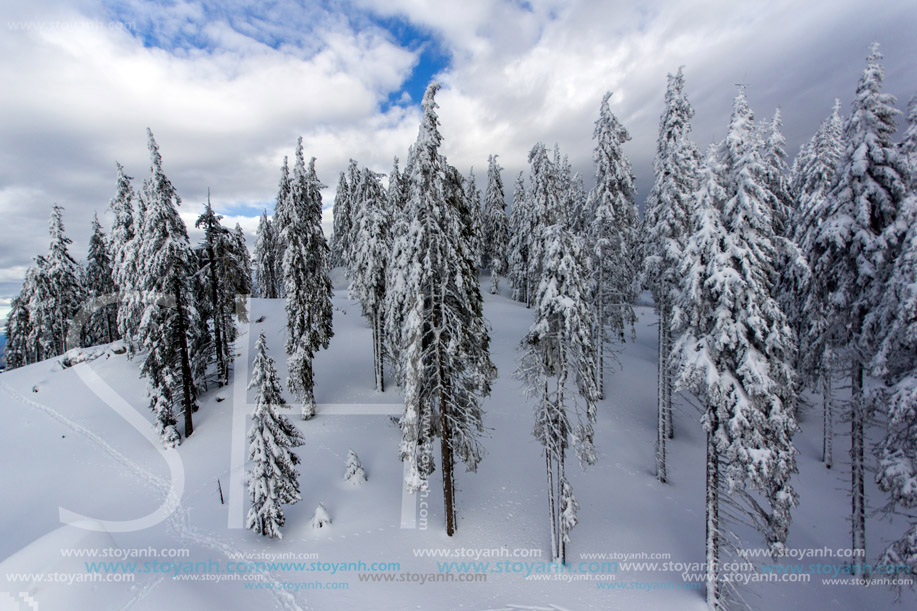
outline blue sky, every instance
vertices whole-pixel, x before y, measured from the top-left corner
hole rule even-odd
[[[654,150],[667,73],[685,65],[687,93],[696,110],[693,135],[701,148],[724,134],[737,82],[744,83],[758,119],[765,120],[780,106],[790,155],[812,134],[838,97],[847,109],[871,41],[880,41],[887,73],[886,90],[898,96],[901,109],[917,92],[917,14],[911,1],[887,0],[869,5],[861,0],[744,2],[729,1],[467,0],[462,3],[420,0],[232,1],[39,0],[0,5],[0,83],[0,212],[11,228],[0,247],[0,316],[34,256],[47,250],[47,219],[52,201],[63,205],[75,256],[84,256],[93,211],[108,223],[107,205],[115,190],[115,161],[122,163],[138,187],[149,170],[144,129],[151,127],[161,147],[165,169],[184,200],[181,213],[192,225],[210,189],[215,208],[253,234],[261,210],[272,205],[283,156],[293,154],[296,138],[302,135],[307,156],[315,156],[329,206],[338,177],[351,157],[379,172],[388,172],[394,156],[404,157],[417,132],[421,92],[433,77],[443,81],[439,101],[445,154],[464,174],[472,165],[482,181],[488,154],[499,153],[507,186],[526,165],[526,153],[536,142],[557,143],[589,185],[592,173],[592,129],[603,93],[613,90],[612,109],[633,136],[625,148],[637,175],[638,201],[649,191]]]

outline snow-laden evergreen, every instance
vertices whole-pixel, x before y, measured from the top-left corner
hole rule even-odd
[[[117,318],[118,334],[127,344],[132,355],[136,347],[136,332],[144,306],[139,290],[138,278],[139,262],[137,258],[139,243],[139,219],[135,218],[135,211],[133,203],[135,195],[131,182],[132,178],[126,175],[121,164],[117,163],[116,193],[110,202],[110,208],[114,217],[110,235],[109,246],[113,272],[113,278],[119,292]]]
[[[507,274],[509,265],[508,255],[509,245],[509,219],[506,212],[505,193],[501,174],[502,169],[497,162],[497,155],[490,155],[488,159],[488,178],[482,213],[483,233],[482,260],[490,271],[490,291],[493,295],[499,292],[499,276]]]
[[[482,303],[471,240],[471,215],[462,189],[462,178],[440,153],[441,138],[434,96],[441,85],[434,83],[427,88],[422,103],[424,114],[406,171],[409,198],[403,211],[404,233],[395,237],[386,311],[404,313],[397,364],[404,387],[404,408],[400,423],[402,432],[401,455],[408,467],[406,486],[413,491],[427,488],[427,479],[434,469],[434,440],[439,436],[447,534],[451,536],[456,528],[455,491],[453,472],[455,459],[462,461],[468,470],[475,471],[485,451],[479,437],[483,432],[482,397],[489,394],[496,371],[489,357],[489,331],[482,314]]]
[[[348,452],[345,469],[344,481],[354,486],[359,485],[367,481],[367,476],[360,460],[354,450],[350,449]]]
[[[277,271],[282,268],[278,263],[279,253],[277,248],[278,238],[275,233],[275,227],[273,222],[264,211],[259,221],[254,249],[254,283],[257,289],[257,294],[262,298],[275,299],[280,297],[280,279],[277,275]]]
[[[666,107],[660,119],[659,133],[654,161],[654,182],[646,201],[643,225],[644,282],[653,293],[655,308],[659,316],[659,343],[657,409],[656,476],[662,482],[667,481],[666,462],[666,440],[673,436],[672,417],[672,381],[669,356],[673,339],[671,335],[671,311],[681,280],[679,269],[689,235],[699,170],[699,154],[689,136],[694,112],[684,92],[684,71],[680,68],[674,76],[669,73],[665,99]]]
[[[474,254],[475,265],[479,269],[484,266],[483,258],[484,250],[484,223],[482,205],[482,195],[480,190],[477,186],[473,166],[463,181],[463,189],[466,199],[466,206],[469,212],[471,221],[471,233],[470,237],[472,250]]]
[[[835,179],[837,166],[844,148],[840,112],[840,101],[836,100],[832,113],[823,122],[813,137],[803,145],[794,163],[790,188],[797,203],[790,220],[791,235],[807,265],[808,273],[796,279],[797,283],[793,288],[794,299],[788,303],[785,312],[800,342],[807,349],[799,351],[796,368],[802,382],[814,387],[818,386],[822,397],[822,459],[828,469],[833,466],[834,413],[833,400],[833,342],[829,336],[828,315],[830,307],[827,298],[830,277],[811,273],[817,258],[815,238],[828,212],[827,195]]]
[[[248,434],[250,444],[248,456],[252,462],[247,475],[249,499],[252,503],[247,515],[246,527],[259,534],[275,538],[282,538],[281,529],[285,523],[282,505],[295,503],[301,499],[300,488],[296,466],[301,460],[291,449],[303,445],[304,440],[301,434],[289,420],[276,410],[288,407],[283,401],[281,387],[273,361],[267,352],[265,335],[262,331],[257,341],[251,381],[248,388],[256,388],[256,406],[252,414],[252,424]]]
[[[146,184],[146,208],[139,238],[137,288],[144,293],[144,308],[137,332],[139,346],[146,355],[140,371],[150,385],[151,407],[155,413],[157,429],[164,447],[173,447],[181,443],[172,406],[180,405],[184,412],[185,437],[193,434],[194,382],[191,365],[191,346],[198,344],[196,334],[201,332],[201,323],[193,301],[192,278],[195,272],[195,257],[189,242],[186,226],[179,216],[177,208],[181,201],[172,184],[163,172],[161,154],[152,133],[148,128],[148,143],[151,159],[151,177]]]
[[[350,241],[352,230],[354,211],[353,193],[357,185],[350,184],[345,173],[341,171],[339,178],[333,205],[333,232],[330,245],[331,253],[331,262],[333,266],[346,265],[349,259]],[[355,164],[355,160],[350,160],[350,164]]]
[[[760,131],[760,142],[762,162],[764,166],[765,184],[773,196],[774,215],[773,213],[774,231],[779,236],[786,235],[790,228],[788,222],[794,211],[795,203],[790,190],[790,177],[787,164],[786,140],[781,131],[782,124],[782,115],[779,107],[770,121],[764,124]]]
[[[86,322],[83,330],[85,345],[93,345],[111,342],[118,338],[117,325],[117,303],[112,300],[117,289],[113,277],[113,271],[108,242],[96,214],[92,221],[92,234],[90,238],[86,270],[86,292],[90,301],[95,301],[92,314]]]
[[[316,351],[327,347],[333,334],[332,328],[331,283],[326,267],[330,253],[321,228],[321,184],[315,172],[314,157],[306,169],[301,137],[297,143],[295,164],[288,199],[283,208],[287,219],[280,236],[281,240],[286,246],[283,263],[288,335],[286,345],[289,375],[287,383],[290,390],[300,397],[302,418],[309,419],[315,415],[313,361]]]
[[[636,190],[631,166],[621,146],[630,139],[630,135],[610,109],[611,92],[607,92],[602,99],[599,118],[596,122],[593,136],[596,142],[593,158],[595,166],[595,185],[589,195],[590,245],[592,258],[595,262],[594,299],[596,314],[596,361],[594,374],[600,399],[604,394],[605,356],[605,342],[608,334],[622,342],[626,329],[636,322],[633,306],[638,291],[639,249],[638,227],[639,217],[634,201]]]
[[[274,215],[272,220],[275,240],[274,254],[276,267],[274,275],[277,282],[276,293],[278,297],[286,297],[285,290],[284,259],[287,243],[284,239],[284,234],[292,220],[293,212],[291,208],[291,181],[288,162],[288,158],[285,156],[282,163],[280,180],[278,186],[278,191],[275,202]]]
[[[529,257],[529,249],[532,238],[533,221],[531,206],[526,191],[523,174],[521,171],[515,182],[510,221],[510,238],[508,246],[509,254],[509,279],[513,289],[513,299],[530,305],[530,291],[528,271]]]
[[[827,207],[814,238],[813,275],[825,279],[826,285],[820,295],[826,311],[825,333],[832,343],[830,347],[847,361],[851,378],[851,397],[848,414],[851,440],[851,548],[858,558],[866,554],[865,458],[864,435],[867,408],[863,388],[863,372],[877,338],[864,327],[864,319],[882,300],[887,278],[891,276],[895,250],[900,248],[906,226],[899,217],[899,210],[906,195],[906,167],[892,139],[896,129],[895,97],[881,92],[884,75],[878,45],[873,45],[844,126],[844,151],[833,186],[827,196]]]
[[[706,512],[707,516],[707,602],[713,608],[721,608],[727,598],[719,568],[728,530],[721,506],[727,501],[762,533],[771,551],[779,553],[785,544],[792,509],[798,498],[789,480],[796,470],[792,436],[798,428],[791,407],[793,336],[778,305],[769,292],[774,275],[770,222],[766,201],[761,199],[764,188],[756,183],[761,167],[754,141],[750,110],[741,91],[736,101],[725,146],[733,168],[728,173],[712,147],[705,162],[692,221],[692,232],[680,270],[684,279],[682,293],[673,310],[673,330],[677,335],[671,358],[678,364],[676,386],[696,393],[704,401],[703,426],[707,436]],[[731,185],[723,179],[731,174],[738,181]]]
[[[588,266],[584,266],[584,246],[581,238],[572,234],[559,214],[555,214],[554,221],[539,234],[544,245],[541,274],[534,297],[534,322],[521,343],[522,358],[516,374],[526,384],[526,394],[536,400],[534,436],[545,448],[552,560],[566,563],[566,547],[570,530],[576,523],[576,502],[565,474],[566,451],[571,442],[580,465],[590,465],[596,462],[593,426],[595,422],[598,393],[593,374],[595,353],[594,338],[595,313],[592,307],[588,282]]]
[[[907,118],[908,126],[906,130],[901,144],[899,148],[900,152],[904,157],[908,168],[909,178],[909,187],[912,192],[917,191],[917,95],[910,100]]]
[[[385,355],[384,319],[387,269],[392,250],[391,226],[392,222],[388,199],[377,174],[364,167],[359,183],[353,191],[354,209],[349,246],[349,257],[350,297],[360,301],[363,315],[367,318],[372,330],[375,389],[384,392],[383,359]]]
[[[323,503],[319,503],[314,512],[311,522],[311,527],[316,530],[332,525],[332,520],[330,515]]]
[[[54,353],[45,356],[63,354],[68,348],[68,337],[73,319],[83,306],[85,301],[84,270],[69,253],[69,246],[73,241],[66,236],[62,217],[64,207],[54,204],[50,219],[50,231],[51,241],[45,267],[49,291],[46,309],[51,315],[45,328],[50,335]],[[77,348],[79,337],[72,345]]]

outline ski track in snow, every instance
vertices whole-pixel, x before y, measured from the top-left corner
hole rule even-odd
[[[142,481],[148,487],[162,494],[168,493],[170,486],[168,482],[150,472],[131,460],[100,437],[85,427],[71,420],[53,408],[24,396],[4,382],[0,381],[0,388],[20,403],[40,411],[75,432],[81,434]],[[234,554],[245,554],[242,550],[234,547],[212,534],[206,534],[191,526],[189,511],[179,503],[175,511],[167,520],[168,527],[181,542],[192,542],[223,553],[228,557]],[[286,611],[306,611],[312,608],[300,606],[293,594],[284,590],[267,589],[277,602],[277,608]],[[144,585],[141,589],[121,610],[126,610],[144,598],[164,580],[160,578]],[[265,570],[261,572],[267,581],[276,582],[274,576]]]

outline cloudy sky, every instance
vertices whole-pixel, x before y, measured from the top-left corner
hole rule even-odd
[[[650,188],[652,158],[667,74],[685,65],[686,90],[696,110],[694,137],[701,147],[724,135],[736,83],[743,83],[759,119],[767,119],[780,106],[791,157],[830,111],[836,96],[848,108],[871,41],[880,41],[886,69],[886,90],[898,97],[900,109],[917,93],[917,15],[912,0],[773,0],[647,1],[585,0],[251,0],[41,0],[0,5],[0,217],[5,222],[0,243],[0,318],[34,256],[47,250],[47,221],[52,201],[63,205],[75,257],[84,257],[93,212],[110,224],[107,207],[115,189],[115,161],[121,162],[138,186],[150,171],[144,129],[151,127],[161,148],[165,169],[183,199],[182,215],[193,222],[209,189],[217,210],[253,234],[261,209],[272,207],[282,157],[292,155],[297,136],[303,136],[307,156],[315,156],[329,207],[338,175],[350,158],[385,173],[396,155],[403,159],[416,134],[422,90],[433,77],[445,85],[438,97],[446,157],[464,173],[473,165],[482,187],[488,153],[499,154],[508,191],[534,143],[559,144],[579,172],[591,177],[592,129],[604,91],[613,90],[612,109],[633,135],[626,148],[638,179],[639,202]]]

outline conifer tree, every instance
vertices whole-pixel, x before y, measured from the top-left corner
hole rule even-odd
[[[401,456],[408,463],[407,486],[414,491],[427,488],[427,480],[434,468],[434,439],[439,436],[447,534],[451,537],[456,527],[454,463],[457,458],[474,472],[484,453],[479,437],[483,430],[481,398],[489,393],[496,371],[489,358],[489,333],[484,319],[471,240],[471,215],[462,187],[462,178],[439,152],[441,141],[435,99],[438,83],[429,85],[422,101],[423,117],[406,171],[409,198],[402,214],[405,224],[405,233],[395,236],[393,266],[400,283],[390,284],[387,310],[404,311],[404,328],[400,336],[399,367],[404,384],[404,410],[400,421],[402,433]]]
[[[611,111],[609,103],[612,93],[608,92],[603,97],[594,132],[596,143],[594,154],[596,184],[590,194],[591,254],[595,261],[596,357],[595,372],[596,384],[600,398],[604,397],[605,341],[607,331],[623,342],[626,327],[633,327],[636,317],[633,307],[637,294],[637,271],[640,267],[638,259],[638,214],[634,201],[635,192],[634,177],[630,164],[621,147],[631,137]]]
[[[490,270],[491,281],[489,290],[493,294],[497,294],[499,287],[499,276],[507,274],[509,263],[508,259],[509,237],[509,219],[506,213],[505,194],[501,175],[502,169],[497,162],[497,155],[490,155],[488,159],[488,180],[482,216],[483,226],[483,261]]]
[[[666,481],[666,440],[673,435],[672,418],[672,381],[669,357],[673,339],[671,333],[671,311],[681,280],[679,269],[690,232],[694,200],[698,179],[698,152],[689,137],[694,112],[684,93],[684,75],[681,67],[675,75],[669,74],[665,99],[666,107],[661,117],[654,166],[654,183],[647,198],[644,222],[644,278],[653,294],[655,307],[659,317],[657,409],[656,474],[661,483]]]
[[[98,220],[98,216],[94,215],[92,223],[93,234],[90,238],[86,272],[86,282],[87,296],[91,299],[98,299],[112,296],[117,291],[113,278],[113,269],[109,254],[109,249],[105,235]],[[85,331],[88,345],[94,345],[100,343],[109,343],[117,339],[117,304],[111,303],[106,305],[102,305],[94,311],[87,323]]]
[[[802,148],[794,164],[791,192],[798,203],[791,217],[792,237],[806,262],[809,272],[798,279],[794,288],[795,298],[785,312],[801,344],[806,345],[805,353],[799,352],[796,368],[803,382],[814,385],[820,380],[823,414],[823,431],[822,460],[829,469],[833,466],[834,409],[833,405],[834,347],[837,343],[830,335],[831,329],[828,324],[829,311],[827,278],[812,273],[818,255],[815,241],[819,228],[826,218],[828,211],[827,195],[835,179],[836,169],[844,148],[839,100],[836,100],[832,114],[824,120],[816,134]]]
[[[551,525],[552,561],[565,563],[569,532],[576,523],[576,502],[565,474],[566,451],[572,439],[575,454],[582,465],[592,465],[596,459],[594,444],[595,403],[598,395],[593,374],[594,360],[594,317],[588,284],[588,267],[583,265],[583,242],[569,231],[559,210],[555,210],[543,221],[549,223],[539,234],[544,246],[540,281],[533,297],[535,319],[520,347],[523,353],[517,375],[525,382],[527,395],[536,398],[534,436],[545,448],[546,467]]]
[[[135,216],[133,202],[135,194],[131,182],[132,178],[125,174],[122,166],[116,162],[117,174],[117,189],[115,197],[110,201],[110,208],[114,216],[109,245],[114,282],[119,292],[117,319],[118,335],[124,339],[131,354],[135,352],[137,327],[144,307],[139,291],[137,250],[139,250],[139,223]]]
[[[249,457],[252,463],[247,476],[249,496],[252,503],[247,515],[246,527],[261,535],[282,539],[281,529],[285,523],[282,505],[295,503],[301,499],[300,489],[296,467],[301,459],[290,449],[303,445],[304,440],[301,434],[287,418],[278,412],[278,408],[286,408],[282,395],[280,384],[273,361],[267,353],[265,334],[261,332],[257,341],[252,378],[248,388],[256,388],[256,406],[252,415],[252,425],[249,431]]]
[[[45,269],[49,290],[49,301],[46,305],[47,310],[51,315],[47,322],[47,330],[50,334],[53,353],[44,357],[62,354],[68,349],[67,341],[71,322],[83,305],[85,299],[84,270],[69,253],[69,245],[73,242],[66,236],[62,218],[63,207],[55,204],[52,208],[50,223],[51,244],[45,261],[46,265]]]
[[[254,250],[254,275],[259,294],[262,298],[275,299],[279,297],[278,287],[280,283],[276,273],[280,267],[277,263],[278,254],[274,223],[268,217],[265,210],[259,222]]]
[[[164,446],[173,447],[181,443],[173,412],[173,405],[180,403],[184,411],[185,436],[189,437],[193,432],[192,412],[194,408],[195,385],[192,370],[191,346],[196,344],[195,332],[200,329],[200,321],[195,307],[191,280],[195,271],[195,257],[188,238],[186,226],[176,210],[182,201],[163,171],[161,155],[152,133],[148,128],[148,145],[151,157],[151,177],[146,184],[146,208],[139,238],[138,265],[138,287],[147,297],[138,332],[139,344],[147,353],[140,372],[148,379],[150,386],[151,407],[156,415],[157,428]]]
[[[349,273],[351,281],[350,296],[360,301],[363,313],[372,328],[374,373],[375,387],[379,392],[384,391],[383,357],[384,353],[384,310],[388,262],[392,248],[391,226],[392,216],[389,211],[387,198],[377,175],[367,168],[363,169],[360,182],[353,191],[354,213],[349,241],[350,249]]]
[[[300,397],[302,418],[309,419],[315,415],[313,360],[316,352],[321,348],[327,348],[333,334],[332,325],[331,283],[326,270],[329,252],[321,227],[321,198],[320,189],[324,187],[317,178],[313,158],[306,169],[301,138],[297,142],[295,166],[290,186],[289,200],[284,206],[288,219],[282,230],[281,240],[286,246],[283,263],[288,335],[286,346],[288,357],[288,388]]]
[[[348,182],[346,174],[341,171],[339,178],[333,206],[333,232],[331,244],[331,257],[332,265],[347,265],[348,261],[349,240],[352,232],[354,210],[353,193],[357,186]],[[356,163],[351,159],[352,164]]]
[[[529,248],[532,238],[532,222],[531,207],[526,192],[523,174],[521,171],[515,182],[513,200],[510,219],[509,260],[509,274],[510,282],[513,288],[513,299],[530,305],[528,271]]]
[[[283,238],[284,233],[291,221],[293,213],[290,209],[291,203],[291,182],[287,157],[285,156],[282,164],[281,173],[278,189],[273,220],[274,235],[276,240],[274,250],[276,267],[274,275],[278,283],[275,291],[278,297],[285,297],[284,258],[287,245]]]
[[[867,406],[863,386],[863,375],[874,339],[864,327],[865,318],[881,300],[886,280],[891,274],[896,248],[900,248],[905,228],[899,219],[899,210],[906,196],[906,167],[891,139],[896,130],[895,96],[881,92],[884,75],[878,45],[873,44],[844,128],[845,147],[834,183],[827,197],[827,210],[814,238],[814,277],[824,278],[823,303],[828,305],[825,332],[834,345],[833,349],[848,362],[851,379],[851,398],[849,406],[849,420],[851,428],[851,550],[855,558],[863,558],[866,550],[866,518],[864,441]],[[854,563],[857,576],[862,573],[862,563]]]

